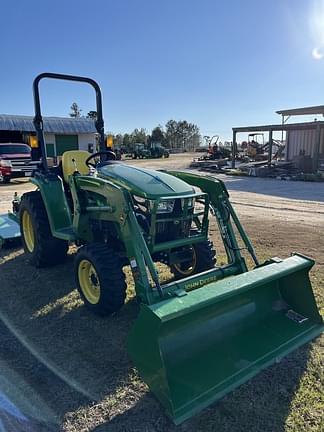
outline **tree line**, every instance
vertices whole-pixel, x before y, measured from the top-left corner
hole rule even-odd
[[[199,146],[202,138],[198,126],[185,120],[178,121],[171,119],[164,126],[159,125],[152,129],[151,133],[148,133],[146,129],[142,128],[135,128],[131,133],[115,134],[108,132],[107,134],[112,136],[114,147],[129,149],[136,143],[142,143],[148,146],[154,142],[159,143],[166,148],[171,149],[185,151],[192,151]],[[70,116],[74,118],[82,117],[81,113],[82,111],[75,101],[71,106]],[[89,111],[85,117],[87,118],[96,119],[97,114],[96,111]]]

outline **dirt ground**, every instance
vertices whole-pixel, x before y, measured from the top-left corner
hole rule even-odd
[[[127,355],[125,346],[128,331],[137,315],[138,306],[132,299],[132,283],[129,277],[129,300],[121,311],[115,316],[105,319],[96,318],[86,310],[76,293],[72,269],[74,251],[71,247],[67,262],[54,268],[37,270],[28,265],[21,249],[0,250],[0,284],[2,295],[0,307],[1,367],[0,390],[34,419],[39,430],[60,430],[68,432],[95,431],[164,431],[209,431],[272,431],[322,431],[324,403],[323,394],[323,339],[320,338],[298,350],[191,419],[176,427],[166,418],[160,406],[139,378]],[[217,175],[226,183],[234,206],[261,259],[277,256],[285,257],[295,250],[316,259],[311,278],[316,298],[323,314],[324,262],[324,183],[291,182],[265,179]],[[129,163],[153,168],[186,169],[193,155],[173,155],[168,159],[149,161],[129,161]],[[16,181],[9,185],[0,185],[0,213],[8,210],[14,192],[22,193],[33,187],[24,181]],[[217,240],[213,226],[210,232],[217,248]],[[40,426],[45,420],[48,426]]]

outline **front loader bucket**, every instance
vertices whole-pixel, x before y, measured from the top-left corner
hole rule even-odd
[[[319,335],[323,329],[322,319],[317,309],[308,275],[314,261],[300,255],[294,255],[284,261],[278,260],[249,272],[208,284],[183,296],[170,298],[153,305],[141,305],[140,313],[129,335],[128,346],[130,355],[144,380],[166,409],[168,414],[177,425],[255,375],[262,369]]]
[[[20,237],[20,228],[19,224],[16,219],[16,218],[13,214],[7,213],[8,214],[4,214],[0,215],[0,248],[4,245],[12,244],[16,244],[19,241]]]

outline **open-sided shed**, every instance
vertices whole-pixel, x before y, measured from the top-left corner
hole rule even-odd
[[[324,170],[324,121],[318,121],[295,123],[285,123],[291,116],[300,115],[324,115],[324,105],[317,106],[276,111],[282,116],[282,124],[277,124],[237,127],[233,128],[232,154],[235,155],[237,148],[237,134],[242,132],[246,133],[255,132],[268,132],[269,149],[268,162],[270,165],[272,157],[272,150],[273,132],[286,132],[286,143],[285,160],[290,161],[299,156],[303,156],[310,157],[312,161],[313,170],[316,171],[320,169]],[[235,167],[235,160],[233,156],[232,161],[232,167]]]

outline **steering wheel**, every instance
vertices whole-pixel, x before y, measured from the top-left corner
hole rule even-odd
[[[96,164],[92,163],[90,163],[91,160],[99,156],[106,155],[104,156],[108,156],[106,160],[116,160],[116,155],[114,152],[110,151],[100,151],[90,155],[86,160],[85,163],[88,166],[92,166],[90,167],[96,168],[97,162]]]

